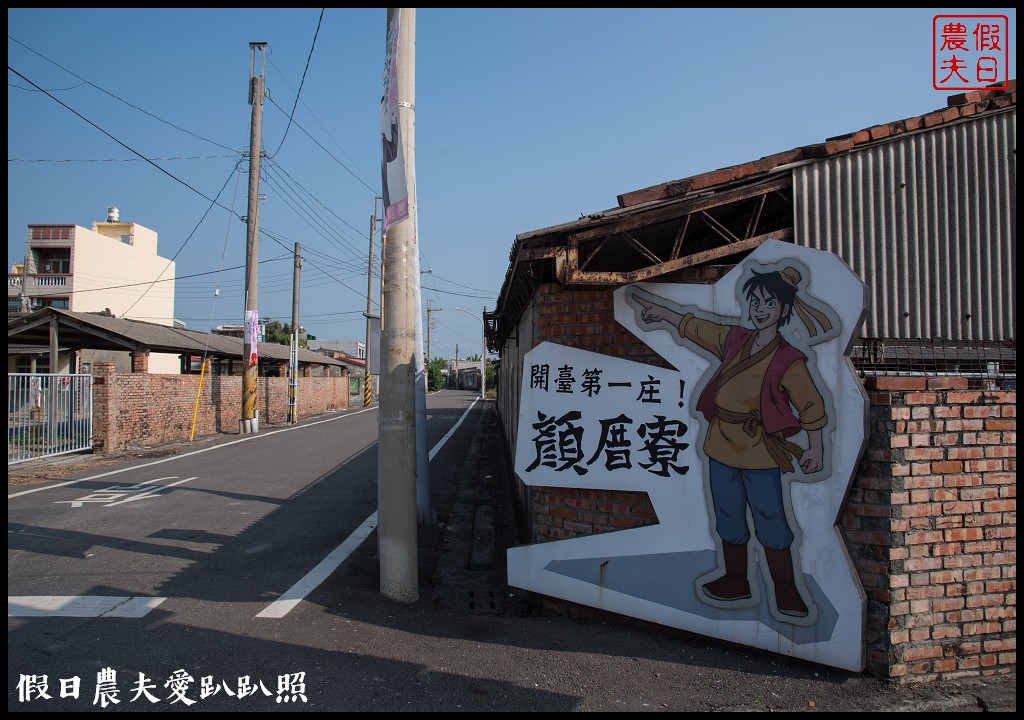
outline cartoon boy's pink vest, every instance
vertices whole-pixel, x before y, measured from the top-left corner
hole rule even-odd
[[[799,421],[792,411],[788,395],[780,385],[781,377],[793,363],[799,360],[806,360],[806,355],[790,345],[779,335],[779,345],[771,360],[761,388],[761,411],[762,423],[766,432],[770,434],[780,432],[786,437],[794,435],[801,430]],[[710,423],[716,415],[715,397],[720,373],[740,351],[754,330],[735,326],[730,329],[726,339],[722,363],[700,396],[697,407]]]

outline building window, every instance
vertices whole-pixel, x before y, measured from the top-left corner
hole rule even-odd
[[[70,261],[70,248],[64,248],[62,249],[39,249],[35,250],[37,272],[44,274],[70,274],[71,270]]]
[[[32,373],[32,356],[18,356],[17,361],[17,372],[22,373]],[[35,358],[35,373],[49,373],[49,357],[44,355]]]
[[[184,354],[180,356],[181,362],[181,374],[199,374],[202,372],[203,356],[199,355],[186,355]]]
[[[69,309],[69,302],[68,298],[52,297],[35,297],[30,300],[32,309],[36,310],[47,307],[51,307],[61,309]]]

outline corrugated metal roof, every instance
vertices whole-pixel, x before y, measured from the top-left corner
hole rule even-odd
[[[662,221],[677,207],[680,215],[698,199],[766,182],[777,175],[800,177],[801,185],[792,192],[804,195],[794,209],[806,215],[792,224],[820,239],[809,241],[794,237],[795,242],[826,244],[827,230],[844,219],[832,214],[837,185],[814,185],[815,176],[849,166],[849,184],[841,191],[891,210],[883,217],[871,217],[871,231],[827,242],[844,243],[840,255],[864,256],[864,268],[877,272],[868,262],[887,261],[885,271],[902,282],[885,283],[869,333],[910,332],[902,318],[908,302],[924,281],[930,283],[927,309],[914,326],[915,331],[950,338],[957,317],[974,321],[955,337],[1015,339],[1015,249],[1015,124],[1016,82],[1012,79],[1005,90],[978,91],[947,97],[947,108],[826,139],[823,143],[781,152],[753,161],[618,195],[619,207],[586,215],[570,222],[517,235],[495,311],[486,315],[490,347],[498,349],[512,333],[540,283],[555,281],[556,260],[566,257],[574,238],[599,236],[604,228],[644,225],[646,217]],[[892,180],[910,171],[913,202],[906,198],[894,215]],[[976,244],[965,251],[965,237],[937,237],[942,224],[965,228]],[[921,240],[942,251],[933,266],[911,272],[922,261]],[[947,267],[956,273],[955,299],[943,295],[950,281]],[[913,239],[895,255],[891,243]],[[873,170],[854,170],[855,164],[872,164]],[[915,223],[913,233],[892,230]],[[992,313],[992,297],[1004,306]],[[922,174],[929,163],[935,172]],[[806,213],[815,213],[814,221],[807,220]],[[986,317],[975,320],[979,308]],[[903,291],[901,302],[892,294]]]
[[[795,243],[831,252],[843,258],[869,286],[871,299],[863,335],[875,338],[940,338],[962,343],[1015,338],[1015,202],[1015,178],[1016,112],[1002,111],[965,122],[952,123],[793,169]]]

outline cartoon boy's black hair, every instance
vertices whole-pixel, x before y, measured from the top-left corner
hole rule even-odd
[[[764,273],[753,271],[753,275],[744,284],[743,289],[746,293],[745,297],[748,301],[753,297],[755,290],[759,290],[775,298],[786,307],[784,314],[780,315],[778,326],[782,327],[788,322],[793,312],[796,298],[796,287],[784,277],[781,272],[775,271]]]

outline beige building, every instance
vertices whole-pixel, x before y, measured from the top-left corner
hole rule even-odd
[[[109,208],[106,221],[93,221],[91,229],[76,225],[33,224],[28,226],[27,248],[24,264],[15,264],[9,277],[9,313],[30,312],[46,306],[78,312],[110,312],[115,318],[134,319],[169,326],[174,326],[175,263],[157,254],[157,232],[136,223],[120,221],[118,208]],[[88,372],[92,362],[113,361],[121,370],[130,370],[129,354],[82,350],[77,358],[62,358],[58,372]],[[181,360],[177,355],[155,354],[150,358],[150,373],[179,373]],[[30,371],[31,360],[26,358],[16,363],[19,371]]]

